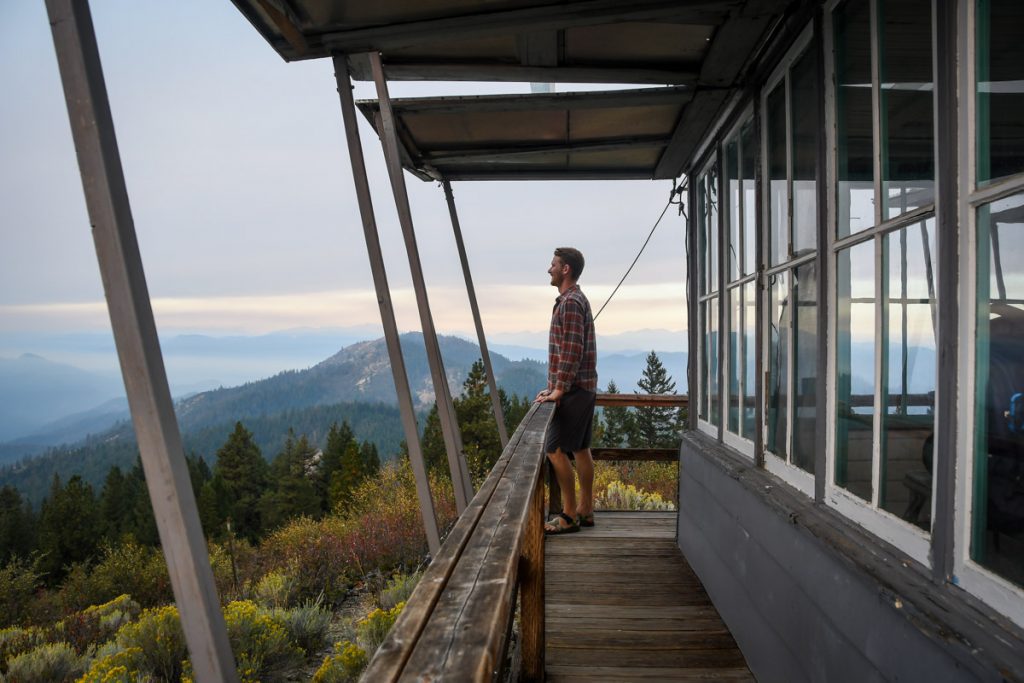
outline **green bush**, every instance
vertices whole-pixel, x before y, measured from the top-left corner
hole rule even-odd
[[[641,490],[630,484],[624,484],[619,481],[611,481],[604,493],[597,498],[595,507],[602,509],[643,511],[644,510],[674,510],[674,505],[670,502],[665,500],[657,493],[651,493]]]
[[[422,575],[422,572],[415,572],[410,574],[396,573],[388,582],[381,591],[378,602],[380,607],[385,610],[390,610],[400,603],[406,603],[412,594]]]
[[[304,653],[292,642],[283,623],[270,612],[261,608],[252,601],[237,601],[229,604],[224,610],[229,638],[235,657],[240,678],[259,680],[278,677],[287,669],[301,662]]]
[[[272,570],[262,577],[257,583],[253,591],[255,600],[264,607],[273,608],[286,608],[292,606],[297,595],[296,582],[289,574],[280,570]]]
[[[372,656],[380,645],[384,641],[405,605],[405,603],[399,603],[389,610],[375,609],[363,619],[357,622],[356,630],[360,644],[369,656]]]
[[[107,545],[104,549],[100,560],[90,573],[89,581],[91,585],[93,602],[105,602],[125,593],[129,594],[144,607],[153,607],[171,602],[173,597],[165,559],[160,549],[142,545],[130,539],[115,545]]]
[[[86,658],[78,654],[70,644],[62,642],[44,644],[8,659],[6,678],[6,683],[62,683],[74,681],[86,670]]]
[[[24,622],[30,610],[33,596],[36,589],[40,584],[40,575],[33,566],[23,559],[16,557],[0,568],[0,627]]]
[[[332,617],[331,613],[321,608],[318,602],[290,609],[274,609],[273,615],[285,628],[292,642],[296,644],[308,655],[314,654],[321,650],[327,643],[327,637]]]
[[[187,657],[187,650],[177,608],[172,605],[149,609],[144,611],[137,620],[122,626],[115,636],[115,642],[120,649],[138,648],[141,652],[142,662],[141,669],[165,681],[178,681],[181,677],[183,669],[183,662]]]
[[[24,628],[14,626],[0,630],[0,673],[6,672],[6,663],[11,658],[33,649],[39,645],[45,642],[45,635],[41,629],[32,627]]]
[[[313,675],[312,683],[350,683],[358,681],[360,675],[367,666],[369,659],[366,652],[358,645],[349,641],[342,641],[335,645],[333,654],[326,657],[318,671]]]

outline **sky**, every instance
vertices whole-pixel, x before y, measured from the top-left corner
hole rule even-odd
[[[380,324],[351,175],[333,72],[328,59],[285,64],[228,0],[163,3],[95,0],[93,17],[140,248],[160,334],[252,335],[296,328],[330,328]],[[42,0],[3,0],[0,5],[0,210],[0,335],[105,331],[109,326],[51,36]],[[569,182],[461,182],[453,186],[484,324],[489,339],[544,342],[553,292],[545,275],[554,246],[577,246],[588,258],[581,285],[597,309],[626,270],[666,203],[671,181]],[[681,331],[686,328],[684,224],[674,209],[667,214],[632,275],[597,323],[599,335],[654,328]],[[447,209],[440,186],[405,175],[435,324],[439,332],[472,337],[473,324]],[[406,256],[379,142],[360,116],[362,140],[398,323],[402,331],[420,328]],[[392,97],[529,91],[529,84],[444,84],[392,82]],[[371,83],[356,83],[356,98],[376,97]]]

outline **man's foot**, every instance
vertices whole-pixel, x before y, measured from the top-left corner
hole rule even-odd
[[[595,521],[594,514],[592,511],[588,513],[582,513],[578,514],[576,521],[580,527],[595,527]]]
[[[559,514],[551,518],[544,526],[544,531],[545,535],[555,535],[578,532],[580,529],[579,524],[571,517],[564,513],[557,513]]]

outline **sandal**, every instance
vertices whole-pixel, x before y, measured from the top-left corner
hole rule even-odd
[[[580,528],[579,524],[571,517],[563,513],[558,513],[558,515],[554,516],[545,524],[544,531],[545,535],[557,535],[578,532]],[[559,519],[565,522],[566,525],[560,524]]]
[[[577,524],[581,527],[585,527],[590,528],[595,526],[594,515],[593,511],[592,513],[586,514],[582,514],[578,515],[576,520]]]

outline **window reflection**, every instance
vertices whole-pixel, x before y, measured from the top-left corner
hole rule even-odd
[[[789,298],[789,273],[782,272],[769,277],[770,302],[769,343],[767,402],[767,430],[766,449],[783,459],[787,458],[788,447],[789,344],[792,313]]]
[[[935,242],[934,218],[888,234],[884,240],[885,258],[888,267],[883,304],[883,350],[886,355],[882,378],[884,382],[880,474],[880,507],[930,530],[930,500],[932,493],[934,410],[936,379],[936,325],[934,264]]]
[[[978,310],[977,320],[974,485],[971,555],[974,560],[1019,585],[1024,585],[1024,192],[981,207],[977,216],[978,277],[977,282]]]
[[[742,128],[740,138],[741,153],[740,176],[742,180],[743,213],[744,217],[743,226],[744,262],[743,274],[753,274],[756,269],[755,231],[757,226],[756,215],[755,163],[756,153],[753,122],[751,118]]]
[[[837,266],[836,361],[837,399],[835,483],[867,501],[872,495],[873,415],[875,411],[875,344],[874,340],[875,318],[874,241],[870,240],[839,252]]]
[[[1024,41],[1019,28],[1024,20],[1024,4],[1017,0],[979,0],[977,4],[976,105],[977,133],[977,181],[981,184],[1024,171],[1024,52]]]
[[[815,471],[817,408],[818,403],[816,394],[817,364],[818,357],[817,268],[815,263],[811,262],[797,268],[795,272],[794,287],[796,306],[795,313],[793,362],[794,368],[794,403],[792,459],[793,464],[811,473]]]
[[[769,243],[770,257],[769,263],[774,266],[788,259],[788,234],[789,226],[788,217],[786,116],[785,89],[784,82],[779,84],[767,99],[766,125],[767,129],[768,180]]]
[[[835,60],[838,172],[837,202],[838,208],[838,236],[843,237],[874,225],[874,183],[872,119],[872,97],[870,11],[868,2],[848,2],[834,14],[835,38]]]
[[[750,439],[754,438],[756,417],[755,392],[756,387],[755,378],[755,332],[756,282],[750,282],[742,287],[745,313],[744,317],[743,352],[745,373],[744,378],[742,435]]]
[[[727,429],[734,433],[739,433],[740,409],[741,395],[740,384],[742,353],[742,340],[741,331],[743,309],[742,304],[742,287],[734,287],[728,291],[729,305],[729,326],[730,332],[728,336],[729,352],[729,380]]]
[[[708,314],[705,343],[708,378],[709,416],[709,420],[713,425],[720,426],[720,417],[721,407],[719,381],[718,325],[718,297],[708,300]]]
[[[739,277],[742,257],[741,228],[742,217],[741,206],[741,196],[739,170],[739,145],[734,138],[725,145],[725,180],[728,203],[728,220],[729,236],[727,254],[727,274],[729,282],[735,280]]]
[[[799,256],[815,249],[817,242],[817,228],[818,222],[816,177],[819,127],[818,118],[818,86],[817,67],[814,51],[808,49],[794,65],[791,74],[792,164],[793,226],[793,255]]]
[[[887,0],[879,4],[881,34],[880,94],[883,131],[883,198],[887,218],[892,218],[934,202],[934,158],[932,58],[932,46],[930,14],[931,0]]]

